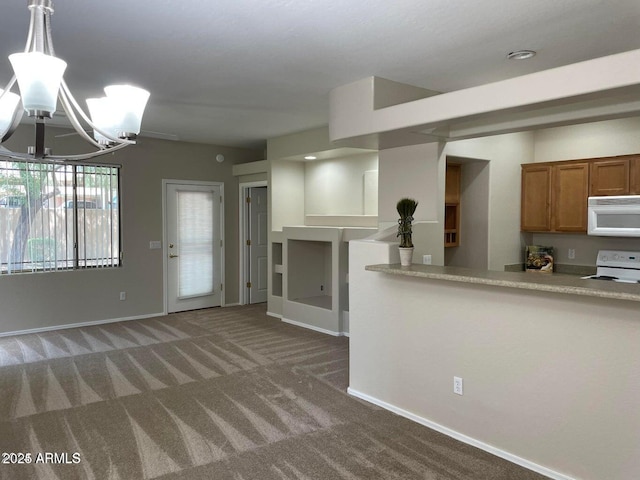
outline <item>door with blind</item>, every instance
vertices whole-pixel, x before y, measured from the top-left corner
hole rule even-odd
[[[166,280],[167,310],[169,313],[181,311],[220,306],[222,299],[222,241],[223,235],[222,210],[222,185],[215,183],[173,183],[167,182],[165,186],[166,210],[165,228]]]

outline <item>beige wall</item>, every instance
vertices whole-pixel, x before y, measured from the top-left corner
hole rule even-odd
[[[0,276],[0,332],[16,331],[94,321],[149,315],[163,312],[163,265],[162,250],[149,250],[149,240],[162,240],[163,228],[162,203],[162,179],[218,181],[225,184],[225,257],[226,303],[238,302],[238,182],[231,172],[232,164],[262,159],[263,153],[259,151],[141,138],[139,144],[114,154],[101,157],[100,162],[122,164],[121,201],[122,209],[123,267],[114,269]],[[76,137],[54,138],[54,133],[68,133],[68,130],[49,129],[49,143],[56,153],[85,150],[83,143]],[[12,149],[23,150],[20,146],[31,143],[31,129],[26,128],[17,132],[11,142]],[[223,153],[226,159],[224,163],[215,162],[215,155]],[[127,301],[119,301],[119,291],[127,291]]]
[[[489,182],[486,186],[489,198],[488,213],[488,251],[486,255],[488,268],[494,270],[504,270],[504,265],[521,261],[522,243],[519,227],[520,211],[519,189],[520,185],[520,164],[533,161],[533,132],[527,132],[451,142],[445,145],[429,144],[402,147],[379,151],[379,221],[382,227],[390,226],[397,221],[396,202],[402,196],[412,196],[419,201],[414,228],[414,262],[421,263],[423,254],[431,254],[433,264],[444,264],[443,220],[444,184],[446,158],[450,156],[489,161],[489,175],[483,175],[480,180]],[[465,218],[465,211],[463,206],[461,218]],[[473,209],[466,214],[473,215]]]
[[[535,132],[535,144],[534,161],[539,162],[611,156],[640,153],[640,117],[629,118],[583,124],[539,130]]]
[[[444,189],[441,179],[444,173],[443,166],[439,162],[443,146],[439,144],[423,144],[383,150],[379,151],[379,198],[378,217],[380,223],[396,223],[398,216],[396,205],[399,200],[404,197],[413,198],[419,202],[414,217],[416,222],[438,220],[440,216],[439,206],[443,199]]]
[[[489,241],[488,266],[490,270],[504,270],[504,265],[522,261],[522,243],[520,231],[520,164],[532,162],[534,149],[533,132],[525,132],[452,142],[448,143],[444,151],[445,155],[485,160],[489,160]]]
[[[460,220],[459,244],[455,247],[445,248],[445,265],[471,268],[488,269],[489,235],[489,214],[490,196],[489,192],[490,178],[490,162],[481,160],[464,159],[459,157],[453,157],[447,156],[447,163],[458,163],[461,167],[461,175],[460,188],[461,192],[459,208]]]
[[[272,160],[271,165],[269,184],[271,227],[271,231],[281,231],[283,226],[304,225],[304,206],[305,202],[304,179],[304,162],[280,160]]]
[[[444,198],[444,162],[442,158],[443,145],[433,143],[382,150],[379,153],[378,205],[378,218],[380,230],[396,226],[398,217],[396,205],[401,198],[408,197],[418,201],[418,206],[414,215],[413,234],[412,240],[414,245],[413,263],[421,263],[423,254],[431,254],[434,265],[444,263],[443,230],[441,206]]]
[[[378,152],[345,157],[338,157],[325,160],[318,160],[305,162],[305,215],[361,215],[365,214],[364,193],[364,175],[366,171],[378,170]]]

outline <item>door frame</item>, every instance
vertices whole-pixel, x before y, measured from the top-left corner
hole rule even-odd
[[[268,193],[268,181],[264,181],[244,182],[239,184],[239,228],[240,232],[239,239],[239,304],[244,305],[248,304],[248,294],[246,285],[249,280],[249,273],[247,269],[249,262],[248,253],[246,248],[246,242],[248,238],[248,234],[249,218],[247,214],[246,203],[246,199],[249,189],[255,187],[267,187]]]
[[[163,268],[163,309],[164,315],[168,315],[168,267],[167,228],[167,199],[166,197],[167,185],[174,184],[200,186],[212,186],[219,187],[221,199],[220,204],[220,239],[221,237],[220,255],[221,281],[222,285],[220,302],[222,307],[226,306],[225,297],[225,246],[226,242],[224,224],[225,224],[224,217],[224,182],[184,180],[174,179],[162,179],[162,221],[163,225],[162,240]]]

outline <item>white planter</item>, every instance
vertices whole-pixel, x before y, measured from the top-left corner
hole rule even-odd
[[[414,247],[399,247],[400,258],[402,267],[403,266],[408,266],[412,264],[412,259]]]

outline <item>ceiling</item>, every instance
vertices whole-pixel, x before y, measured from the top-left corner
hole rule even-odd
[[[328,97],[331,89],[373,75],[442,92],[448,92],[594,58],[640,48],[640,2],[636,0],[482,0],[348,0],[220,0],[216,2],[189,0],[54,0],[53,39],[56,55],[68,62],[65,78],[77,99],[101,95],[101,88],[107,84],[128,82],[152,91],[142,128],[179,140],[239,147],[263,148],[267,139],[328,124]],[[4,0],[0,9],[0,58],[24,49],[29,19],[25,0]],[[507,53],[520,49],[532,49],[539,53],[528,61],[506,60]],[[8,60],[0,61],[0,85],[6,84],[12,73]]]

